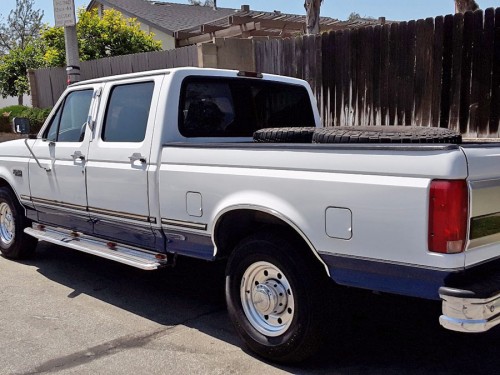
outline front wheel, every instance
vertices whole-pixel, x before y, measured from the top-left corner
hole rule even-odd
[[[325,308],[321,306],[320,294],[325,281],[324,270],[316,266],[308,256],[300,253],[293,244],[284,238],[271,234],[262,234],[248,238],[239,244],[231,256],[226,269],[226,298],[229,314],[238,333],[251,350],[261,356],[277,362],[297,362],[305,359],[314,353],[322,341],[323,319]]]
[[[0,187],[0,251],[6,258],[15,259],[22,259],[27,258],[33,254],[37,243],[36,239],[24,233],[24,229],[29,225],[29,221],[24,215],[23,209],[12,191],[6,187]]]

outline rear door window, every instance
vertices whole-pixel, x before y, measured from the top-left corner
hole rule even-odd
[[[108,102],[101,138],[106,142],[142,142],[145,136],[154,86],[154,82],[143,82],[139,83],[119,85],[112,88]]]

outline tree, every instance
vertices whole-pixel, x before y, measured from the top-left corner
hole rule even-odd
[[[463,13],[467,11],[474,11],[478,9],[479,9],[479,7],[477,3],[473,0],[455,0],[455,12],[458,13]]]
[[[306,33],[309,35],[314,34],[318,34],[320,30],[320,7],[323,0],[305,0],[304,5],[305,10],[306,8]]]
[[[34,0],[16,0],[16,7],[9,14],[5,23],[0,24],[0,54],[4,54],[14,49],[19,48],[23,49],[34,39],[38,38],[42,25],[42,20],[44,13],[42,10],[33,10]]]
[[[19,47],[12,48],[9,53],[0,58],[0,94],[4,98],[8,96],[18,96],[18,105],[23,105],[23,94],[29,94],[29,84],[27,74],[28,69],[35,69],[44,66],[42,47],[38,41],[32,41],[23,48]]]
[[[23,105],[23,95],[29,92],[29,85],[27,75],[27,70],[41,67],[43,64],[41,45],[37,41],[42,24],[43,10],[33,10],[34,0],[16,0],[16,7],[9,14],[6,21],[0,25],[0,94],[4,98],[8,96],[17,96],[19,104]]]
[[[78,12],[77,34],[79,46],[80,59],[84,61],[128,54],[161,50],[161,42],[153,39],[154,34],[145,32],[140,29],[140,25],[134,17],[126,19],[121,13],[113,9],[105,10],[101,19],[98,15],[97,8],[87,12],[82,7]],[[41,37],[46,49],[44,59],[48,66],[65,66],[64,29],[61,27],[47,27],[41,32]]]
[[[354,21],[358,19],[361,19],[362,18],[360,14],[355,12],[351,12],[348,18],[348,21]]]
[[[203,6],[207,6],[211,7],[216,8],[216,0],[206,0],[203,2]],[[192,5],[198,6],[202,6],[202,1],[200,0],[188,0],[189,4]]]
[[[350,22],[358,20],[376,20],[374,17],[370,16],[365,16],[367,15],[362,16],[358,13],[354,12],[352,12],[348,17],[347,21],[351,21]]]

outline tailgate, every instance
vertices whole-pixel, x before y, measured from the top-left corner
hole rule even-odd
[[[470,190],[470,216],[469,241],[466,252],[465,265],[467,267],[500,257],[500,143],[478,144],[462,145],[462,149],[466,156],[468,165],[468,182]]]

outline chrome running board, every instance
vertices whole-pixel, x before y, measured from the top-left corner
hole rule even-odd
[[[167,265],[167,258],[166,254],[150,252],[125,245],[103,240],[66,229],[50,227],[34,223],[32,228],[25,228],[24,232],[40,240],[94,255],[138,268],[145,270],[154,270]]]

